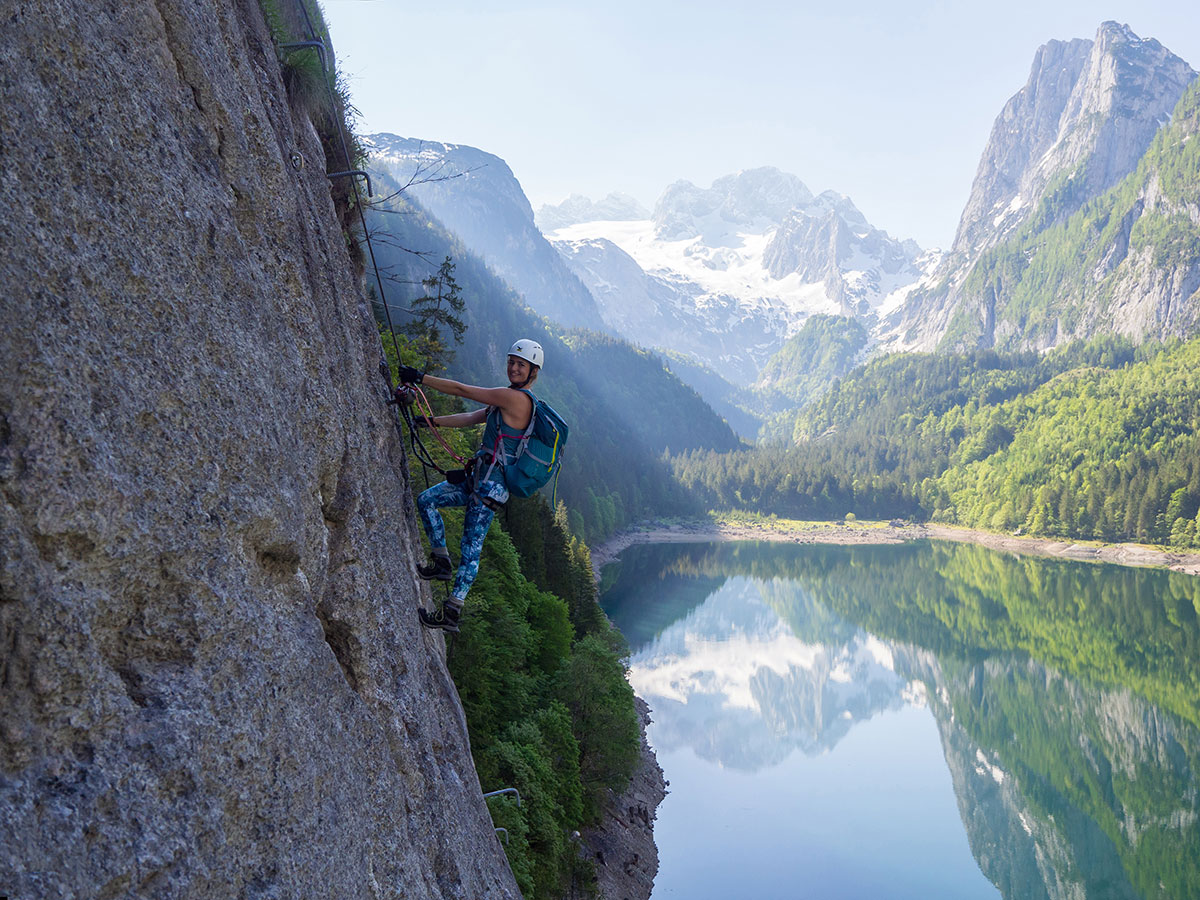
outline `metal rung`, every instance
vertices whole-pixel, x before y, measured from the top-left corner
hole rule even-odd
[[[521,807],[521,800],[519,792],[516,788],[510,787],[482,794],[485,799],[505,794],[512,794],[516,795],[517,805]]]
[[[494,832],[498,835],[503,834],[504,842],[505,845],[508,845],[509,841],[509,834],[507,829],[503,827],[495,827]]]
[[[328,72],[328,68],[326,60],[325,49],[323,42],[316,40],[304,41],[277,44],[279,51],[289,52],[302,49],[313,49],[317,50],[320,60],[323,72]]]
[[[373,197],[373,190],[371,180],[369,174],[363,170],[358,169],[354,170],[347,170],[326,174],[329,179],[346,176],[356,176],[364,178],[367,184],[368,197]]]

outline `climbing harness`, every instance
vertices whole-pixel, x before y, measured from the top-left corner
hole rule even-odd
[[[456,453],[433,423],[433,409],[428,397],[417,384],[405,383],[395,390],[391,403],[395,403],[407,428],[413,455],[422,465],[427,487],[429,482],[428,470],[432,468],[440,474],[445,480],[455,484],[461,484],[473,476],[474,458],[466,459]],[[451,627],[447,627],[446,609],[451,597],[451,584],[449,579],[438,576],[434,579],[441,582],[444,593],[441,609],[429,612],[419,608],[418,613],[423,626],[443,629],[448,640],[447,659],[452,654],[458,629],[458,615],[452,615]],[[463,468],[446,470],[439,465],[419,436],[418,416],[423,418],[428,429],[452,459],[462,464]]]

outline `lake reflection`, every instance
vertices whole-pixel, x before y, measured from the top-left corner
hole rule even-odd
[[[625,552],[603,605],[632,644],[630,681],[655,711],[649,736],[672,787],[655,827],[662,860],[654,897],[833,897],[1200,898],[1198,628],[1200,580],[1158,571],[1015,557],[966,545],[927,543],[891,547],[838,547],[744,544],[638,547]]]

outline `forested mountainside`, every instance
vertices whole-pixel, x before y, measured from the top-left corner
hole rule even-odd
[[[1126,339],[1104,338],[1042,354],[894,354],[874,361],[852,373],[795,418],[789,443],[726,455],[697,452],[677,456],[674,470],[684,486],[700,491],[708,505],[812,518],[857,514],[876,517],[911,516],[999,530],[1198,546],[1200,494],[1200,340],[1135,346]]]
[[[688,354],[659,350],[665,365],[685,383],[694,388],[711,408],[726,421],[739,436],[751,443],[756,440],[762,425],[763,417],[774,410],[761,396],[752,389],[735,385],[715,371],[707,367]],[[786,402],[781,401],[785,408]]]
[[[1187,334],[1194,319],[1197,253],[1192,247],[1195,225],[1185,222],[1200,186],[1189,136],[1195,128],[1194,70],[1155,40],[1140,38],[1125,26],[1105,21],[1094,41],[1050,42],[1037,52],[1028,84],[1012,98],[996,120],[952,249],[928,283],[917,288],[877,331],[888,347],[909,349],[1046,348],[1110,331],[1151,339]]]
[[[506,829],[505,854],[526,900],[558,900],[570,891],[584,892],[597,880],[589,844],[571,839],[572,832],[617,832],[604,842],[610,853],[623,844],[622,832],[637,825],[614,801],[630,780],[642,745],[632,692],[621,660],[627,650],[598,605],[587,548],[568,533],[561,506],[557,515],[540,497],[511,500],[487,534],[478,577],[471,590],[461,626],[448,661],[469,729],[471,753],[482,784],[517,788],[523,802],[497,798],[490,808],[495,825]],[[461,534],[461,516],[447,514],[449,546],[457,547]],[[613,858],[614,866],[647,867],[654,862],[628,853]],[[419,491],[421,476],[414,461],[410,460]]]
[[[814,315],[807,320],[799,332],[791,337],[767,363],[755,387],[761,391],[773,392],[787,399],[793,406],[802,407],[826,392],[831,384],[849,372],[859,360],[868,343],[868,332],[854,319],[836,316]]]
[[[448,255],[454,260],[455,276],[464,300],[465,336],[445,375],[473,383],[502,383],[505,352],[517,337],[531,337],[544,345],[547,360],[535,392],[554,406],[573,426],[557,491],[570,510],[572,531],[589,539],[603,537],[624,524],[649,515],[694,513],[701,510],[696,500],[674,482],[662,454],[702,448],[722,452],[741,446],[738,438],[695,392],[666,370],[658,357],[597,333],[562,330],[524,305],[516,293],[416,203],[400,197],[369,217],[380,265],[390,274],[389,298],[394,323],[401,328],[408,319],[408,302],[422,291],[421,281],[431,275]],[[377,176],[385,193],[400,188],[386,173]]]

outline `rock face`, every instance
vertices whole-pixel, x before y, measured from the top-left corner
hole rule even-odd
[[[913,240],[899,241],[869,224],[847,196],[826,191],[804,208],[792,210],[782,221],[764,252],[764,266],[774,279],[782,279],[794,273],[805,283],[822,282],[828,297],[836,302],[840,313],[847,316],[869,318],[891,293],[915,282],[931,260]]]
[[[650,708],[639,697],[635,699],[641,723],[641,753],[638,764],[625,791],[620,796],[612,796],[606,806],[603,821],[596,827],[586,830],[582,835],[585,851],[594,863],[600,896],[609,900],[649,900],[658,870],[658,852],[653,837],[653,826],[658,806],[666,796],[666,783],[654,753],[647,743],[645,730],[651,719]]]
[[[997,242],[1029,213],[1033,200],[1045,186],[1049,172],[1046,163],[1065,154],[1051,154],[1062,128],[1065,111],[1088,61],[1093,45],[1091,41],[1079,39],[1068,42],[1053,40],[1037,49],[1027,84],[1007,102],[994,123],[952,245],[953,252],[978,253]]]
[[[1077,173],[1078,179],[1074,200],[1061,211],[1064,216],[1083,205],[1084,201],[1112,187],[1132,171],[1196,73],[1155,39],[1141,39],[1124,25],[1108,21],[1101,25],[1094,40],[1052,41],[1037,50],[1027,85],[1007,103],[994,125],[951,250],[974,255],[1002,240],[1035,211],[1036,203],[1056,176]]]
[[[0,276],[4,283],[0,426],[0,894],[13,898],[519,897],[480,795],[460,708],[444,664],[442,639],[421,631],[414,613],[422,592],[412,570],[418,547],[401,446],[378,367],[379,341],[335,216],[321,148],[307,116],[290,106],[258,3],[64,2],[7,6],[0,55],[5,101],[0,107]]]
[[[1020,302],[1022,310],[1007,314],[1003,307],[1015,295],[1026,264],[1033,257],[1035,236],[1061,226],[1085,205],[1120,185],[1136,169],[1197,73],[1154,39],[1141,39],[1123,24],[1104,22],[1093,40],[1051,41],[1037,51],[1027,85],[1009,100],[994,124],[950,253],[926,285],[918,289],[878,330],[884,342],[898,349],[931,349],[937,346],[1045,347],[1104,331],[1136,332],[1097,306],[1113,292],[1090,289],[1100,276],[1083,278],[1049,298],[1046,284],[1036,283],[1028,290],[1036,299]],[[1060,306],[1090,290],[1085,307],[1046,325],[1023,314],[1024,307],[1041,302]],[[1153,327],[1160,312],[1168,316],[1173,298],[1165,298],[1165,306],[1140,317]],[[1166,336],[1171,330],[1148,327],[1139,335]],[[1082,265],[1084,252],[1072,245],[1071,251]],[[1084,327],[1076,327],[1078,318],[1096,320]],[[1127,247],[1116,246],[1117,257],[1123,257]]]

